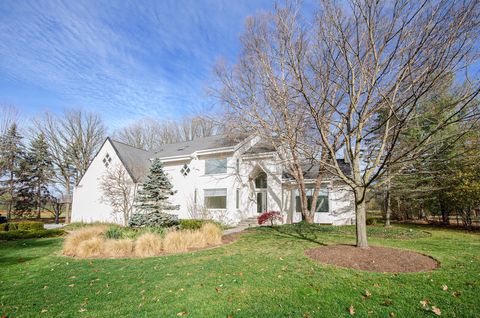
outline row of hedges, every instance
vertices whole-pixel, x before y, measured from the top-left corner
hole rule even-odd
[[[37,222],[32,221],[28,222],[13,222],[0,224],[0,232],[5,231],[39,231],[44,230],[44,224],[41,222]]]
[[[53,229],[49,230],[44,229],[40,230],[18,230],[4,231],[0,231],[0,240],[9,240],[26,239],[37,238],[54,237],[63,235],[64,231],[61,229]]]

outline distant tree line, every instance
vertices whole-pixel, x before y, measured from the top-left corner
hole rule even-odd
[[[1,115],[0,128],[0,207],[5,210],[8,218],[19,217],[41,217],[41,211],[50,211],[57,221],[63,212],[68,223],[70,216],[72,190],[87,170],[90,163],[106,137],[106,130],[104,122],[98,114],[77,110],[66,111],[60,115],[45,113],[28,122],[23,119],[19,111],[15,107],[4,106],[0,108]],[[115,138],[133,146],[149,150],[158,148],[161,144],[194,139],[200,137],[209,136],[220,131],[217,124],[211,120],[198,116],[181,119],[177,121],[162,122],[152,119],[143,119],[125,128],[116,130],[114,134]]]

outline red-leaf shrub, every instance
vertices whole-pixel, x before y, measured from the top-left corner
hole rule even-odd
[[[263,213],[257,218],[257,220],[259,225],[262,225],[266,223],[266,222],[270,222],[271,226],[274,226],[276,222],[282,223],[283,221],[283,219],[279,211],[268,211]]]

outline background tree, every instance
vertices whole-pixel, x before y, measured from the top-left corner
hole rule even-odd
[[[177,192],[173,190],[173,186],[164,171],[161,161],[157,158],[153,162],[146,179],[138,191],[136,198],[135,207],[140,211],[146,214],[156,212],[167,212],[173,210],[178,210],[179,207],[171,204],[168,199]]]
[[[71,197],[73,187],[80,179],[87,169],[96,152],[103,142],[105,137],[105,129],[101,118],[95,114],[76,110],[74,111],[66,111],[63,116],[57,116],[47,113],[35,120],[35,127],[39,133],[43,134],[49,147],[55,169],[55,178],[58,184],[64,189],[67,198]],[[69,223],[70,209],[70,205],[66,203],[66,222]]]
[[[0,186],[1,184],[0,193],[8,203],[7,208],[7,218],[10,219],[15,200],[15,195],[16,187],[18,184],[20,164],[25,154],[25,150],[22,141],[22,137],[18,131],[16,123],[13,123],[5,134],[0,137]]]
[[[139,120],[126,127],[116,130],[113,134],[113,138],[117,140],[138,148],[148,150],[159,150],[163,144],[173,143],[193,140],[197,138],[212,136],[221,132],[220,124],[207,117],[198,115],[192,117],[188,116],[176,121],[165,121],[161,122],[155,119],[147,118]]]
[[[109,166],[106,172],[102,177],[100,186],[105,200],[107,202],[113,207],[114,213],[118,213],[122,216],[124,225],[126,226],[131,217],[134,203],[134,197],[136,188],[134,182],[126,170],[122,165],[118,165],[114,166]]]
[[[20,191],[24,199],[24,203],[20,205],[23,211],[29,204],[33,204],[35,209],[37,218],[41,218],[41,212],[45,205],[50,195],[49,190],[54,174],[53,166],[48,146],[44,136],[41,132],[31,141],[30,146],[21,167],[20,177],[21,187]]]

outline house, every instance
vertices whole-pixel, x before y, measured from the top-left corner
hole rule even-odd
[[[258,137],[249,137],[239,142],[222,135],[217,135],[174,144],[168,144],[155,152],[150,152],[107,138],[94,158],[86,172],[74,190],[72,209],[72,222],[111,222],[124,224],[123,216],[112,208],[103,197],[100,185],[102,177],[108,169],[119,165],[125,168],[136,189],[140,186],[147,173],[153,158],[158,158],[163,162],[164,168],[177,192],[171,199],[171,203],[179,205],[178,215],[179,219],[200,218],[211,218],[226,224],[236,224],[245,219],[255,217],[261,212],[274,210],[282,213],[285,222],[299,222],[302,218],[297,188],[295,182],[283,169],[277,152]],[[354,223],[355,216],[352,193],[343,182],[333,177],[328,177],[322,185],[319,195],[318,211],[313,219],[318,223],[341,225]],[[305,174],[307,188],[313,188],[315,167],[310,167]],[[309,189],[310,199],[313,191]]]

